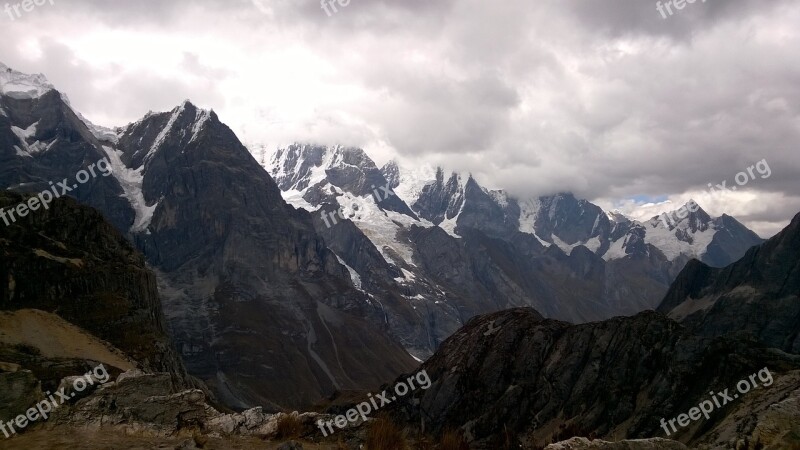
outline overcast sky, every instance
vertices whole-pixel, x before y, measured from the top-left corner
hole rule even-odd
[[[800,2],[785,0],[698,0],[664,19],[651,0],[354,0],[329,16],[317,0],[140,0],[133,2],[89,0],[50,0],[13,20],[0,10],[0,61],[22,72],[44,73],[89,120],[114,127],[135,121],[149,111],[170,110],[187,98],[204,108],[213,108],[247,145],[263,143],[271,148],[296,141],[364,147],[380,165],[393,157],[406,164],[430,163],[471,172],[489,188],[504,188],[521,197],[571,191],[604,207],[644,218],[693,198],[714,215],[728,212],[766,238],[783,228],[800,208]],[[725,194],[709,195],[708,183],[733,185],[736,174],[765,159],[772,172]]]

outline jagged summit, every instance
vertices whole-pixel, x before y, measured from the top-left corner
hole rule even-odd
[[[393,211],[413,219],[417,218],[407,204],[390,190],[392,184],[363,149],[338,145],[330,146],[296,143],[284,148],[279,148],[266,162],[265,167],[281,189],[288,193],[284,198],[297,207],[314,210],[323,204],[339,204],[345,208],[358,204],[357,210],[375,216],[386,216],[383,211]]]
[[[674,228],[677,224],[689,222],[697,222],[701,224],[706,224],[713,219],[694,199],[691,199],[676,209],[669,211],[665,211],[651,219],[652,224],[660,221],[668,227]]]
[[[0,61],[0,95],[4,95],[17,99],[36,98],[40,97],[47,92],[55,89],[54,87],[43,74],[27,74],[14,70]]]
[[[623,223],[631,222],[633,220],[624,214],[620,211],[615,209],[615,210],[607,212],[607,215],[611,221],[618,224]]]
[[[218,119],[213,110],[207,110],[199,108],[190,101],[186,100],[168,112],[150,113],[138,121],[127,126],[119,131],[119,139],[123,140],[131,136],[139,136],[140,138],[136,145],[130,145],[136,150],[130,155],[132,167],[139,167],[143,164],[147,164],[165,145],[171,143],[182,148],[196,141],[208,123],[213,122],[218,123]]]

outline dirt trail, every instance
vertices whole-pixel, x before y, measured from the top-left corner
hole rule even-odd
[[[111,345],[94,337],[84,330],[64,320],[57,315],[39,310],[27,309],[15,311],[0,311],[0,343],[12,345],[24,344],[38,348],[43,356],[51,358],[70,358],[94,360],[125,370],[134,369],[135,365],[129,361],[125,354]]]

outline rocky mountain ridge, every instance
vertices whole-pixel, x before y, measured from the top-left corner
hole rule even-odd
[[[87,123],[43,77],[5,71],[16,81],[4,84],[0,100],[0,187],[33,194],[48,187],[51,180],[74,179],[77,172],[106,157],[114,175],[95,177],[67,194],[100,211],[141,250],[156,275],[167,327],[189,372],[204,381],[223,404],[240,409],[260,404],[272,410],[309,405],[336,390],[367,388],[416,365],[415,361],[382,330],[383,313],[379,305],[354,287],[348,272],[315,231],[309,214],[286,205],[275,183],[213,111],[201,110],[188,101],[168,112],[148,114],[139,121],[111,131]]]
[[[765,343],[790,353],[800,354],[800,253],[800,215],[797,215],[786,229],[760,246],[750,249],[742,259],[722,269],[711,267],[698,261],[693,261],[686,266],[670,289],[658,310],[700,334],[708,336],[720,336],[733,333],[749,333]]]
[[[599,320],[655,308],[679,270],[693,256],[725,265],[762,240],[730,217],[711,218],[701,208],[670,224],[655,219],[645,224],[606,212],[589,202],[565,193],[523,201],[483,187],[471,176],[454,173],[446,177],[444,169],[408,169],[390,161],[380,170],[362,149],[295,144],[268,155],[262,148],[261,161],[283,191],[284,200],[313,214],[317,230],[348,269],[354,281],[369,297],[380,299],[392,334],[413,354],[423,358],[435,350],[439,343],[475,315],[521,306],[531,306],[548,317],[574,322]],[[371,188],[390,186],[394,203],[376,202]],[[324,214],[341,209],[346,220],[332,225]]]

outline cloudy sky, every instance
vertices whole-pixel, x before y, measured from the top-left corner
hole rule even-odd
[[[50,0],[19,16],[0,10],[0,61],[22,72],[44,73],[88,119],[103,126],[119,126],[136,120],[149,111],[171,110],[185,98],[213,110],[251,147],[262,143],[270,148],[296,141],[364,147],[380,164],[397,157],[403,164],[441,164],[453,170],[470,171],[489,188],[504,188],[522,197],[570,190],[605,207],[644,218],[693,198],[713,215],[731,213],[766,238],[779,230],[800,210],[800,2],[785,0],[698,0],[664,19],[652,0],[353,0],[328,15],[317,0],[141,0],[134,2],[86,0]],[[735,175],[762,160],[770,167],[769,178],[758,173],[734,192],[708,193],[708,184],[735,186]]]

